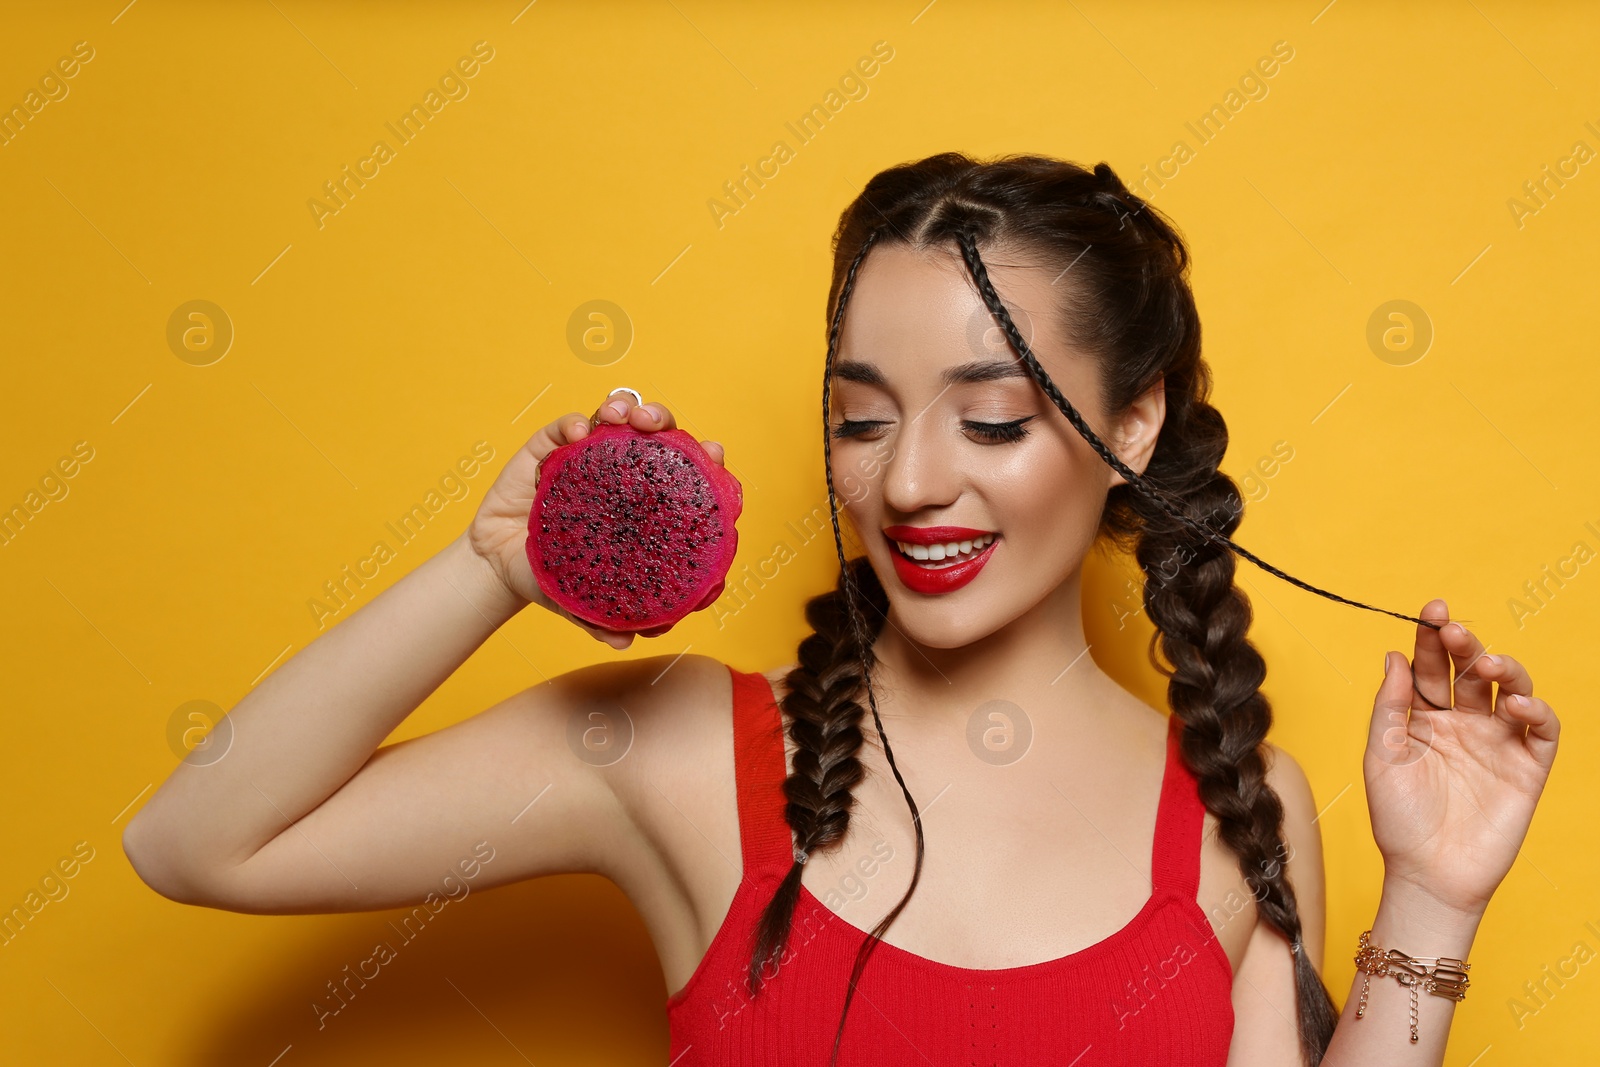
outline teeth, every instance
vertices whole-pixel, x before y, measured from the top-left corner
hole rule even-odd
[[[950,560],[952,565],[959,561],[956,557],[964,557],[972,555],[986,547],[994,540],[994,534],[990,533],[974,539],[931,545],[923,545],[897,541],[895,543],[901,552],[908,557],[918,561],[931,562]]]

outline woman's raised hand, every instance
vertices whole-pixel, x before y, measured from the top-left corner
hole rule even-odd
[[[1413,662],[1396,651],[1386,653],[1386,675],[1377,695],[1364,758],[1364,774],[1374,835],[1386,866],[1385,881],[1420,891],[1444,908],[1479,917],[1518,854],[1556,755],[1560,724],[1549,704],[1534,696],[1529,672],[1509,655],[1488,655],[1479,640],[1457,622],[1438,630],[1418,625]],[[1449,617],[1445,601],[1433,600],[1419,617],[1442,622]]]
[[[553,604],[538,586],[526,555],[529,516],[535,496],[541,462],[560,446],[578,442],[598,423],[630,424],[639,431],[657,431],[676,428],[672,413],[659,403],[638,404],[630,393],[619,390],[610,394],[591,418],[572,411],[541,429],[509,460],[487,492],[469,528],[468,539],[474,551],[485,560],[510,591],[527,602],[537,603],[575,623],[599,640],[619,649],[630,646],[635,634],[596,628]],[[725,461],[722,446],[713,440],[701,444],[716,463]],[[643,636],[654,636],[665,630],[641,632]]]

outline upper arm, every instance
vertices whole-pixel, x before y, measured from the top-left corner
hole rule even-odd
[[[1257,913],[1257,922],[1235,975],[1232,998],[1235,1020],[1229,1060],[1231,1067],[1268,1063],[1300,1063],[1294,961],[1288,940]],[[1269,744],[1267,780],[1281,800],[1284,810],[1282,858],[1285,874],[1295,893],[1304,949],[1319,974],[1322,968],[1325,927],[1325,887],[1322,849],[1315,802],[1308,779],[1299,764],[1285,751]]]
[[[611,876],[648,849],[619,785],[642,761],[625,759],[641,726],[705,701],[694,692],[708,674],[683,668],[662,673],[669,657],[661,656],[580,668],[515,694],[470,718],[440,730],[378,749],[342,787],[236,867],[210,877],[204,889],[184,897],[188,902],[246,912],[287,913],[373,910],[421,902],[429,893],[458,897],[463,884],[482,889],[548,874],[590,872]]]

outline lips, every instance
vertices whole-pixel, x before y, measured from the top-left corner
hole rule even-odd
[[[959,589],[974,579],[992,555],[999,536],[996,532],[953,526],[926,527],[892,526],[884,530],[885,539],[889,542],[897,575],[905,586],[913,591],[929,595],[938,595]]]

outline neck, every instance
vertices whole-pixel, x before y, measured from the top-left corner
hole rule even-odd
[[[1088,651],[1082,623],[1081,567],[1027,612],[979,640],[953,648],[934,647],[914,640],[893,607],[875,642],[874,683],[879,692],[892,691],[903,716],[920,717],[931,711],[967,712],[988,700],[1003,699],[1040,708],[1082,706],[1105,680]]]

